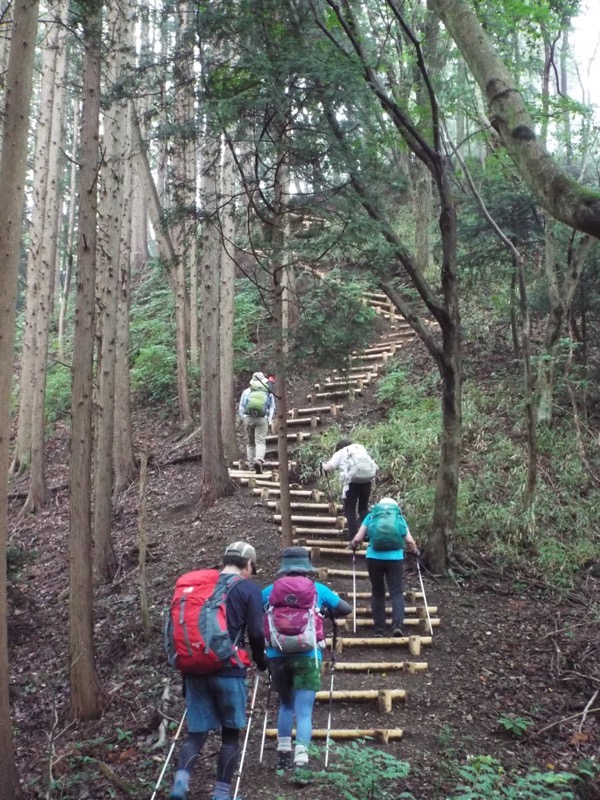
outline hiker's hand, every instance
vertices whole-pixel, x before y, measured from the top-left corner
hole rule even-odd
[[[349,546],[354,553],[356,552],[360,545],[360,543],[353,540],[351,540],[349,544]]]
[[[267,671],[268,667],[268,661],[265,656],[257,661],[255,661],[255,663],[257,668],[260,672],[264,672]]]

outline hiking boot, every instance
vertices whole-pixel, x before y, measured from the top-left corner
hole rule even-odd
[[[396,638],[404,638],[406,635],[401,626],[399,625],[394,625],[393,627],[392,636]]]
[[[177,773],[169,796],[169,800],[186,800],[189,783],[189,774],[188,772],[187,779]]]
[[[262,474],[263,470],[263,461],[260,459],[256,459],[254,462],[254,469],[257,474]]]
[[[288,770],[292,768],[293,762],[293,755],[291,751],[277,751],[276,770]]]
[[[385,638],[386,633],[384,629],[380,628],[375,628],[375,629],[373,634],[374,638]]]

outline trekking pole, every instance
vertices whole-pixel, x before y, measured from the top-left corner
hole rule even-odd
[[[430,634],[433,637],[433,632],[432,625],[427,602],[422,575],[419,558],[418,555],[416,559],[417,563],[418,573],[420,583],[421,591],[423,596]]]
[[[353,579],[353,632],[356,633],[357,627],[357,609],[356,586],[356,552],[354,548],[352,550],[352,557]]]
[[[333,696],[334,678],[336,661],[335,660],[335,654],[337,642],[337,625],[334,617],[332,616],[333,629],[331,657],[331,672],[330,689],[329,706],[327,728],[326,739],[325,762],[325,768],[327,768],[329,759],[330,737],[332,716]]]
[[[262,763],[266,738],[269,705],[270,703],[270,698],[272,683],[272,678],[269,672],[269,678],[267,698],[265,712],[262,735],[261,745],[259,757],[259,763]]]
[[[255,681],[251,703],[250,711],[246,731],[240,762],[233,800],[236,800],[238,794],[247,747],[254,709],[260,677],[260,674],[257,670]]]
[[[157,794],[159,788],[172,755],[178,738],[181,732],[187,713],[187,707],[184,712],[166,759],[150,800],[154,800]]]

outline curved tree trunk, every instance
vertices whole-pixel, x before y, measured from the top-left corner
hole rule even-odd
[[[33,66],[38,16],[38,0],[16,0],[13,5],[13,19],[10,50],[5,86],[5,99],[2,117],[2,137],[0,155],[0,291],[0,763],[2,767],[2,796],[8,800],[18,800],[21,796],[15,760],[12,723],[10,714],[6,566],[8,495],[7,480],[9,461],[10,409],[18,273],[23,221],[23,210]]]
[[[581,185],[560,168],[538,140],[532,118],[513,79],[472,9],[468,0],[429,0],[431,6],[439,16],[456,43],[488,101],[491,120],[516,168],[538,201],[552,216],[573,228],[600,239],[600,194]]]

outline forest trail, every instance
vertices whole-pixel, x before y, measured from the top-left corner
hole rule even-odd
[[[430,665],[422,658],[433,643],[434,632],[440,624],[437,605],[427,605],[421,575],[415,573],[416,565],[411,563],[412,572],[405,579],[406,606],[404,624],[409,636],[376,638],[371,635],[370,584],[365,566],[366,544],[353,555],[344,532],[345,519],[338,501],[339,491],[327,480],[325,491],[296,484],[290,484],[293,543],[307,548],[318,571],[318,578],[351,603],[354,609],[351,617],[340,621],[327,641],[329,660],[324,655],[325,669],[324,682],[329,688],[317,693],[316,725],[312,735],[315,740],[327,740],[328,734],[324,713],[331,702],[334,723],[329,732],[330,739],[336,741],[369,737],[378,743],[388,744],[401,739],[406,727],[410,728],[410,692],[407,688],[407,676],[424,676]],[[405,320],[397,315],[384,294],[368,293],[363,298],[387,323],[385,332],[368,348],[351,353],[352,365],[345,374],[334,370],[332,374],[313,386],[306,405],[288,410],[288,451],[292,459],[295,447],[318,433],[330,420],[343,421],[345,406],[375,385],[380,368],[416,337]],[[262,475],[243,468],[240,461],[229,472],[234,479],[251,490],[273,512],[272,521],[281,534],[279,506],[280,485],[276,458],[277,436],[276,431],[267,437],[267,457]],[[277,728],[268,727],[266,738],[277,739]],[[411,589],[408,581],[420,582]],[[371,504],[380,498],[372,495]]]

